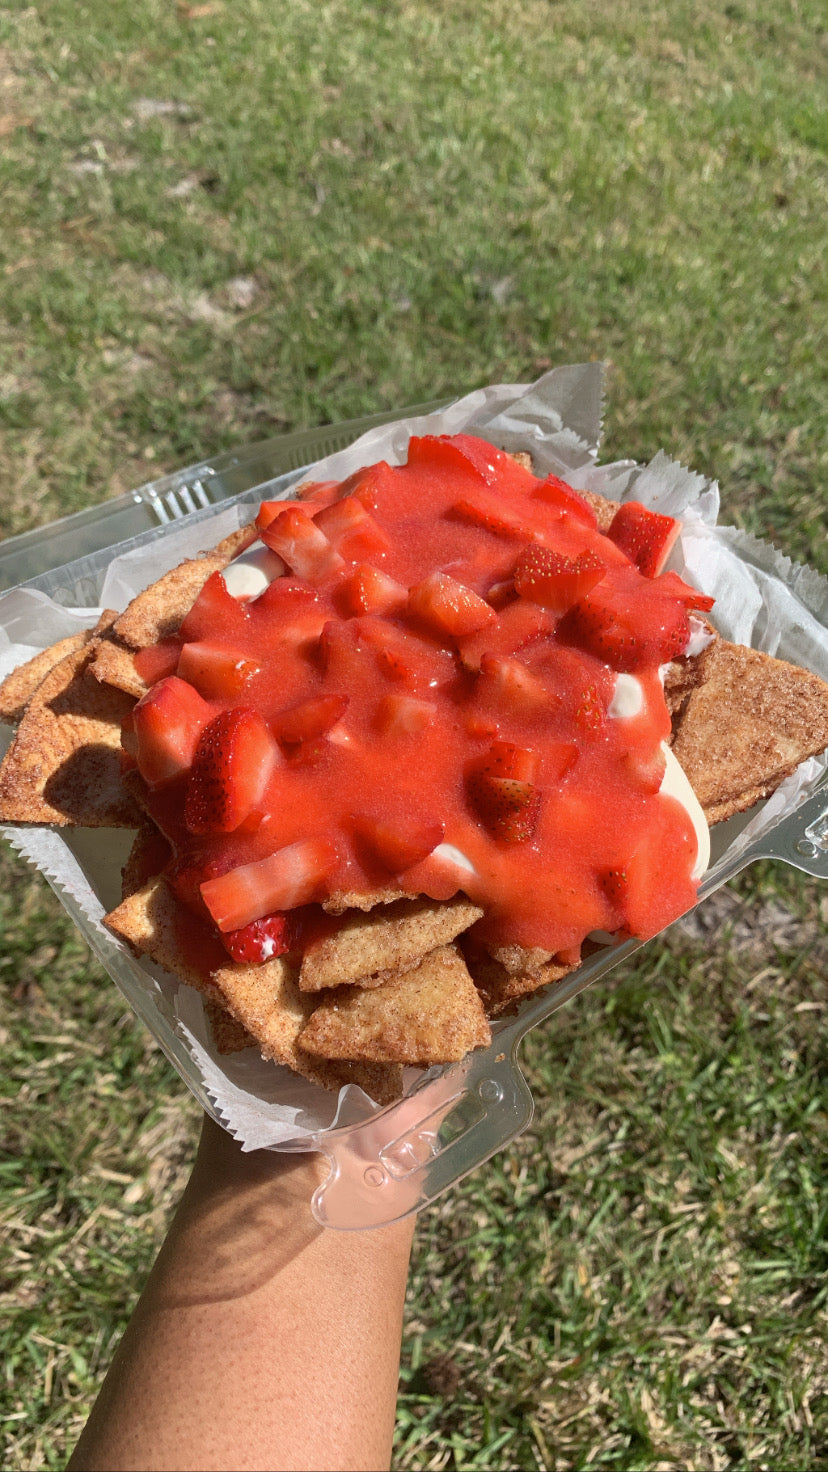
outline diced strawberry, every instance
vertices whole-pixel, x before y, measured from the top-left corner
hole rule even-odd
[[[251,922],[242,927],[221,933],[221,939],[232,959],[238,963],[258,965],[287,953],[293,946],[293,927],[291,917],[283,912],[274,912]]]
[[[134,656],[134,663],[138,673],[149,687],[169,675],[175,674],[181,649],[181,640],[177,637],[171,637],[137,651]]]
[[[540,604],[556,615],[561,615],[576,602],[585,597],[606,575],[606,565],[593,551],[588,550],[571,559],[546,547],[529,547],[522,553],[515,567],[514,580],[516,590],[522,597]]]
[[[481,761],[479,769],[498,777],[512,778],[521,781],[536,782],[540,759],[537,750],[525,748],[504,740],[498,740],[493,742],[487,754]]]
[[[665,663],[681,654],[687,645],[690,629],[685,605],[673,597],[663,596],[655,579],[649,586],[651,596],[631,597],[630,590],[621,585],[602,583],[596,586],[587,597],[573,606],[558,625],[559,637],[591,652],[618,671],[633,671],[650,659]]]
[[[680,523],[673,518],[656,512],[634,500],[622,504],[615,514],[608,530],[607,535],[645,576],[654,577],[661,571],[680,533]]]
[[[300,840],[260,860],[236,867],[223,875],[205,882],[201,887],[202,897],[220,931],[239,929],[276,910],[291,910],[317,899],[340,860],[335,842],[327,837],[321,836]]]
[[[540,811],[540,795],[533,783],[492,775],[488,772],[477,769],[468,773],[467,790],[472,805],[481,821],[493,836],[509,844],[528,842],[534,834]]]
[[[340,482],[332,480],[307,482],[298,488],[296,499],[313,507],[320,507],[328,505],[338,498],[341,492]],[[276,506],[282,505],[285,503],[274,502],[265,504]],[[274,518],[270,515],[269,520]]]
[[[433,689],[449,681],[454,676],[454,662],[451,654],[401,627],[392,621],[378,617],[367,617],[352,623],[357,626],[360,643],[372,649],[379,668],[389,679],[412,690]]]
[[[292,504],[261,530],[262,541],[279,555],[295,574],[312,582],[320,580],[344,565],[343,558],[302,505]]]
[[[410,466],[423,466],[439,471],[460,471],[479,478],[488,484],[494,479],[493,469],[505,456],[493,447],[470,436],[460,435],[449,437],[428,435],[412,437],[409,442],[407,461]]]
[[[331,616],[331,608],[315,590],[294,579],[285,577],[274,580],[249,606],[249,616],[254,627],[258,630],[272,629],[277,632],[279,645],[287,645],[297,652],[308,653],[317,645],[324,627]]]
[[[578,758],[579,752],[577,745],[573,742],[560,741],[548,743],[545,754],[545,775],[549,783],[559,783],[574,765]]]
[[[461,661],[465,668],[471,671],[480,670],[482,656],[486,654],[499,655],[513,655],[554,629],[553,616],[538,603],[518,598],[502,609],[496,616],[496,621],[490,621],[479,631],[458,639],[458,647]]]
[[[538,535],[525,518],[521,518],[499,498],[481,489],[473,492],[455,502],[451,509],[452,514],[462,520],[481,527],[497,536],[531,542]]]
[[[331,694],[311,698],[303,701],[276,716],[273,723],[278,740],[287,744],[296,744],[323,736],[340,720],[350,702],[347,694]]]
[[[354,560],[359,556],[381,554],[389,550],[390,542],[388,536],[372,514],[356,496],[346,496],[323,508],[314,518],[315,525],[321,529],[334,547],[348,560]]]
[[[176,676],[169,676],[156,684],[134,707],[130,717],[131,731],[130,743],[127,748],[135,758],[140,773],[152,788],[175,778],[190,767],[203,730],[212,717],[212,709],[192,686]]]
[[[238,634],[242,637],[247,627],[247,614],[245,606],[230,593],[220,572],[215,572],[208,578],[181,624],[178,634],[183,642],[193,642],[213,639],[218,629],[226,636]]]
[[[368,511],[375,511],[384,491],[394,491],[396,484],[395,472],[387,462],[381,461],[372,466],[361,468],[343,481],[340,487],[340,496],[354,495]]]
[[[241,692],[252,677],[259,672],[260,665],[253,659],[245,657],[233,649],[206,641],[186,643],[180,650],[177,672],[181,678],[187,680],[206,698],[233,699]]]
[[[441,824],[424,824],[413,822],[392,823],[384,820],[366,816],[359,816],[354,819],[354,832],[359,847],[367,852],[368,856],[392,874],[399,874],[425,859],[443,841],[444,829]]]
[[[268,783],[281,760],[279,749],[262,714],[253,708],[234,707],[219,714],[204,728],[194,757],[186,794],[184,814],[187,827],[192,833],[234,832],[243,823],[261,811],[266,800]]]
[[[226,871],[232,861],[225,855],[216,855],[208,859],[194,860],[188,857],[174,857],[164,871],[164,877],[178,899],[191,910],[207,920],[212,919],[201,896],[201,886],[207,879],[217,877]]]
[[[576,703],[573,714],[573,718],[578,729],[586,734],[597,735],[603,730],[607,717],[605,706],[596,684],[590,684],[584,688]]]
[[[660,745],[653,749],[642,750],[634,747],[624,754],[623,762],[632,779],[643,791],[653,794],[659,791],[664,778],[666,767],[666,760]]]
[[[496,620],[496,614],[489,604],[472,590],[445,573],[437,571],[410,588],[408,602],[408,614],[423,622],[438,633],[455,639],[473,633]]]
[[[393,692],[383,698],[379,703],[376,714],[376,730],[383,736],[387,738],[416,735],[426,729],[433,723],[436,713],[436,709],[433,703],[404,693]]]
[[[657,577],[654,581],[655,588],[669,596],[677,598],[688,608],[703,611],[710,611],[716,602],[714,598],[701,592],[686,582],[675,572],[671,570]]]
[[[386,614],[399,611],[407,603],[408,591],[405,586],[375,567],[362,563],[339,586],[336,597],[347,615],[356,616],[367,614]]]
[[[493,707],[504,711],[540,709],[552,705],[554,698],[545,686],[520,659],[502,655],[485,654],[481,657],[479,676],[475,690],[476,698],[488,708]]]
[[[563,480],[550,474],[543,483],[534,490],[533,497],[557,507],[563,512],[568,513],[593,529],[597,528],[597,517],[588,502]]]

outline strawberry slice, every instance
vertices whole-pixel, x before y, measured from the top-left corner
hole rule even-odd
[[[495,621],[489,622],[479,631],[458,640],[458,648],[463,666],[470,671],[480,670],[483,654],[502,655],[513,655],[554,629],[554,618],[536,602],[518,598],[511,602],[498,613]]]
[[[598,522],[595,513],[586,500],[564,481],[551,474],[546,479],[533,493],[533,498],[541,500],[560,509],[562,513],[568,513],[591,528],[596,530]]]
[[[472,806],[488,831],[496,838],[510,844],[527,843],[534,834],[540,811],[540,795],[532,782],[496,776],[484,770],[474,769],[467,775],[467,792]]]
[[[291,916],[281,912],[274,912],[237,929],[221,933],[222,941],[233,960],[241,964],[260,965],[291,950],[293,943],[293,925]]]
[[[428,728],[434,721],[437,709],[433,703],[401,692],[392,692],[381,700],[377,709],[375,722],[378,733],[387,738],[416,735]]]
[[[217,628],[221,629],[224,635],[238,635],[243,638],[248,625],[246,607],[230,593],[220,572],[215,572],[208,578],[180,626],[179,635],[183,643],[214,639]]]
[[[320,580],[344,566],[343,558],[302,505],[292,504],[260,531],[262,539],[271,550],[277,553],[295,574],[312,582]]]
[[[615,514],[606,535],[616,544],[645,577],[654,577],[661,571],[680,533],[680,523],[673,518],[653,511],[637,501],[630,501],[622,504]]]
[[[475,690],[476,698],[487,708],[501,709],[506,712],[512,709],[521,710],[539,710],[554,703],[554,697],[547,688],[527,667],[520,659],[501,655],[485,654],[481,656],[479,676]]]
[[[370,512],[356,496],[347,496],[322,509],[314,518],[315,526],[320,527],[333,546],[348,560],[354,560],[360,556],[382,554],[390,550],[390,542],[385,532]]]
[[[451,513],[459,519],[481,527],[499,537],[531,541],[540,536],[525,519],[521,518],[497,497],[482,490],[475,491],[455,502],[451,508]]]
[[[184,812],[186,826],[192,834],[234,832],[243,823],[259,812],[266,799],[268,782],[281,760],[281,753],[261,713],[249,707],[235,707],[218,714],[203,730],[194,757],[186,794]]]
[[[573,559],[545,547],[529,547],[523,552],[515,567],[514,582],[518,594],[541,605],[554,614],[561,615],[575,603],[586,596],[606,575],[606,565],[592,550],[586,550]]]
[[[326,734],[341,718],[350,702],[347,694],[329,694],[308,699],[279,714],[274,720],[274,729],[279,740],[290,745],[316,739]]]
[[[190,768],[203,730],[211,719],[213,712],[194,687],[176,676],[169,676],[156,684],[134,707],[124,730],[125,749],[135,757],[139,772],[152,788],[171,780]]]
[[[496,620],[496,614],[489,604],[471,589],[445,573],[436,571],[410,588],[407,609],[410,616],[420,620],[441,635],[446,634],[454,639],[473,633]]]
[[[386,614],[400,611],[405,606],[408,596],[408,588],[374,566],[364,563],[356,567],[353,573],[339,585],[337,597],[346,614],[352,616],[367,614]]]
[[[233,699],[241,692],[252,677],[259,672],[260,666],[254,659],[248,658],[233,649],[206,641],[189,642],[181,647],[177,671],[178,675],[189,682],[206,698]]]
[[[399,874],[425,859],[442,842],[444,835],[443,825],[412,822],[393,823],[368,816],[357,816],[354,820],[354,832],[358,847],[365,851],[369,860],[375,861],[394,875]]]
[[[339,857],[336,842],[326,837],[321,836],[300,840],[260,860],[240,866],[202,884],[201,895],[214,921],[222,932],[239,929],[275,910],[291,910],[319,898],[324,885],[336,867]]]

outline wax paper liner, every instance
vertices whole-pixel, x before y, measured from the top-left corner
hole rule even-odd
[[[475,391],[439,413],[374,428],[348,448],[317,463],[303,478],[339,479],[379,459],[402,463],[410,434],[472,432],[507,450],[530,449],[538,471],[558,473],[571,484],[619,500],[634,498],[683,521],[683,533],[669,564],[717,598],[716,622],[725,636],[800,663],[828,680],[828,583],[811,569],[799,567],[772,547],[734,529],[715,527],[720,500],[716,484],[660,453],[644,468],[627,459],[598,465],[603,392],[600,364],[556,368],[532,385],[500,385]],[[47,877],[105,965],[201,1102],[240,1140],[244,1148],[312,1149],[323,1132],[356,1123],[377,1108],[362,1091],[350,1085],[335,1096],[260,1058],[255,1048],[222,1059],[216,1054],[199,995],[146,960],[138,961],[101,926],[102,916],[118,901],[117,880],[132,835],[17,827],[5,831],[16,849]],[[136,592],[185,558],[205,550],[251,517],[251,501],[290,493],[290,476],[217,509],[212,508],[128,544],[96,583],[99,607],[122,608]],[[0,669],[3,673],[68,632],[93,625],[100,609],[63,607],[28,587],[0,597]],[[823,759],[807,763],[749,819],[721,826],[720,851],[725,843],[730,856],[785,815],[825,768]],[[406,1070],[406,1085],[422,1078],[419,1070]]]

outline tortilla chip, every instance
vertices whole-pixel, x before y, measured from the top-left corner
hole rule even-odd
[[[0,684],[0,722],[15,724],[22,718],[26,705],[49,672],[66,657],[80,650],[92,637],[91,630],[84,630],[63,639],[19,666]]]
[[[255,542],[259,535],[255,521],[231,533],[219,542],[213,550],[216,555],[226,557],[228,561],[239,555]]]
[[[461,895],[441,904],[424,897],[397,901],[380,912],[375,909],[366,915],[360,912],[351,913],[334,933],[310,942],[303,957],[300,975],[300,987],[305,993],[350,982],[365,987],[381,985],[392,975],[416,964],[423,955],[452,940],[484,913]]]
[[[134,649],[144,648],[176,632],[207,579],[216,571],[222,571],[230,558],[215,552],[181,563],[135,597],[114,624],[114,633],[123,643]]]
[[[151,821],[144,820],[136,835],[125,865],[122,871],[122,897],[126,898],[144,887],[164,869],[172,856],[172,849],[167,840]]]
[[[505,966],[493,958],[483,957],[469,961],[469,967],[484,1004],[486,1016],[492,1020],[516,1005],[522,998],[558,981],[575,969],[574,965],[567,965],[551,962],[538,966],[536,970],[521,973],[508,971]]]
[[[253,1037],[263,1056],[330,1090],[350,1082],[358,1084],[378,1102],[387,1102],[399,1096],[402,1086],[402,1069],[364,1069],[355,1059],[343,1070],[340,1063],[312,1056],[296,1044],[314,1005],[313,1000],[299,990],[296,968],[284,957],[277,957],[260,965],[224,964],[213,973],[211,981],[217,987],[225,1006]]]
[[[621,503],[617,502],[585,489],[579,489],[577,493],[591,508],[595,513],[600,531],[606,533],[608,530]]]
[[[539,968],[551,961],[553,953],[537,947],[528,949],[518,945],[508,945],[500,947],[492,947],[489,953],[493,960],[497,962],[509,973],[519,975],[538,972]]]
[[[104,924],[139,956],[146,955],[172,974],[202,993],[221,999],[221,992],[211,981],[211,973],[221,968],[227,960],[227,952],[208,926],[181,904],[163,879],[158,875],[128,897],[104,918]]]
[[[719,639],[709,650],[703,683],[690,693],[676,726],[672,749],[688,777],[710,824],[722,821],[767,796],[807,757],[820,753],[828,744],[828,685],[808,671],[758,651]]]
[[[109,685],[139,700],[150,688],[137,671],[134,661],[134,652],[109,639],[100,639],[95,641],[93,654],[89,668],[92,675],[102,684]]]
[[[224,1006],[215,1000],[207,999],[204,1005],[207,1019],[217,1051],[221,1055],[226,1056],[256,1045],[256,1041],[242,1024],[228,1012]]]
[[[120,744],[120,723],[135,702],[122,692],[100,685],[88,673],[91,644],[71,653],[52,668],[30,699],[16,735],[0,768],[0,819],[9,822],[27,822],[94,827],[138,827],[141,815],[121,783]]]
[[[369,892],[359,891],[336,891],[322,902],[322,908],[329,914],[340,915],[351,909],[369,912],[379,905],[387,905],[402,899],[414,900],[420,897],[417,893],[398,889],[386,889]]]
[[[321,1057],[378,1061],[398,1061],[409,1065],[426,1065],[459,1061],[472,1049],[489,1045],[491,1037],[480,997],[456,946],[443,946],[429,953],[417,966],[388,981],[381,989],[347,988],[317,1007],[299,1036],[303,1049]]]

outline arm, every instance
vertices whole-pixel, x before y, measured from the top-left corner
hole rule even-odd
[[[374,1231],[349,1233],[321,1229],[310,1214],[310,1198],[325,1169],[316,1155],[244,1154],[226,1133],[206,1119],[194,1170],[164,1244],[68,1468],[76,1472],[97,1469],[255,1469],[375,1469],[389,1466],[397,1389],[403,1305],[414,1220]]]

